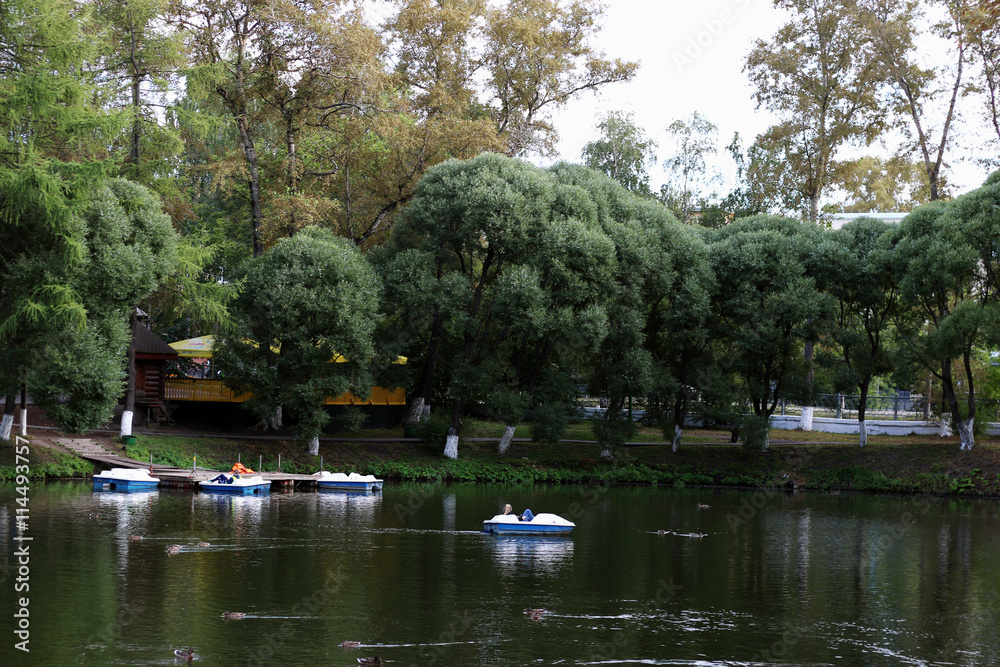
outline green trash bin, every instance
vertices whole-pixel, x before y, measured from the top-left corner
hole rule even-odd
[[[134,446],[136,442],[136,436],[132,435],[122,436],[121,441],[123,445],[126,449],[131,446]]]

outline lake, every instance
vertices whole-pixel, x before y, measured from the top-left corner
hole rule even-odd
[[[1000,530],[1000,505],[991,500],[670,488],[388,484],[381,494],[302,491],[259,497],[229,497],[179,490],[132,493],[94,493],[85,482],[35,483],[30,489],[28,591],[15,594],[18,570],[15,487],[0,485],[1,525],[7,544],[0,561],[3,638],[0,665],[175,665],[174,648],[193,648],[197,665],[357,665],[359,657],[379,656],[389,665],[1000,665]],[[497,537],[481,533],[482,523],[506,504],[569,517],[578,527],[567,538]],[[15,650],[18,598],[28,597],[30,653]],[[527,607],[546,610],[538,620],[524,614]],[[245,613],[239,621],[222,618],[227,610]],[[343,641],[361,642],[359,648],[340,648]],[[183,545],[175,556],[166,551],[170,544]]]

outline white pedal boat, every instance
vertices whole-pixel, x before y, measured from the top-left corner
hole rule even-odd
[[[378,479],[372,475],[361,475],[353,472],[349,474],[339,473],[333,473],[326,471],[321,471],[314,474],[317,478],[317,484],[320,489],[330,489],[360,491],[368,492],[381,490],[383,485],[383,479]]]
[[[488,533],[510,535],[566,535],[575,527],[574,523],[554,514],[546,513],[540,513],[528,521],[523,521],[513,514],[499,514],[488,520],[484,521],[483,531]]]
[[[205,491],[238,494],[254,494],[269,493],[271,485],[269,481],[264,480],[260,475],[243,475],[224,473],[218,475],[208,480],[199,481],[200,488]]]
[[[156,487],[161,482],[158,478],[151,476],[147,470],[139,468],[112,468],[93,477],[93,487],[95,491],[107,490],[116,491],[150,490]]]

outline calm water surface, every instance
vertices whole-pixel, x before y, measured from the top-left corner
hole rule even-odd
[[[173,648],[192,647],[200,665],[357,665],[357,658],[378,655],[389,665],[1000,665],[1000,508],[996,502],[808,493],[766,495],[758,491],[469,485],[391,485],[376,495],[305,491],[261,497],[227,497],[171,490],[143,493],[94,493],[83,483],[34,484],[30,491],[30,655],[15,650],[15,490],[0,486],[0,525],[7,543],[0,558],[0,599],[4,613],[0,665],[174,665]],[[505,504],[572,517],[578,526],[570,538],[491,537],[480,532],[482,522]],[[523,614],[528,607],[547,610],[539,621]],[[224,611],[245,611],[243,620],[224,620]],[[341,649],[345,639],[363,643],[358,649]],[[184,545],[179,555],[166,553],[170,544]]]

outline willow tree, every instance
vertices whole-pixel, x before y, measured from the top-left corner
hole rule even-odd
[[[373,382],[371,363],[374,355],[373,337],[378,309],[379,283],[372,267],[350,241],[318,227],[308,227],[292,238],[282,239],[262,256],[248,260],[241,270],[241,293],[231,304],[233,331],[218,337],[216,357],[229,387],[254,394],[245,405],[263,420],[271,419],[280,407],[288,410],[296,420],[295,434],[313,456],[318,454],[319,436],[331,418],[325,407],[325,399],[349,392],[366,399]],[[353,420],[358,416],[348,412],[344,419]]]

